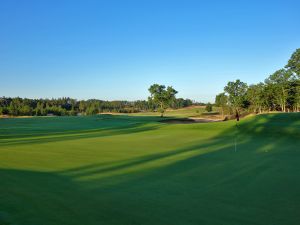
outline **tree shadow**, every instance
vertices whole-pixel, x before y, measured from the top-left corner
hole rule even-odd
[[[18,170],[0,169],[1,184],[0,187],[0,224],[12,225],[17,224],[43,224],[47,225],[60,224],[70,225],[93,224],[100,224],[96,221],[106,221],[109,217],[113,218],[113,214],[105,209],[105,205],[110,204],[109,199],[107,199],[103,193],[97,198],[97,202],[94,201],[94,197],[84,190],[75,182],[66,176],[62,176],[56,173]]]
[[[22,124],[30,123],[34,120],[37,124],[25,134],[19,131],[23,129],[23,126],[16,126],[15,128],[11,128],[9,134],[4,134],[0,136],[0,145],[4,146],[11,145],[36,144],[69,140],[75,140],[87,138],[100,137],[129,134],[144,132],[157,129],[162,125],[158,121],[160,117],[143,117],[107,115],[103,115],[99,116],[79,118],[84,120],[90,119],[90,126],[82,127],[77,127],[69,131],[60,131],[62,124],[59,129],[49,129],[48,125],[49,121],[44,120],[44,118],[17,119],[21,120]],[[61,121],[67,120],[66,128],[72,129],[72,120],[68,121],[71,118],[67,117],[68,118],[55,118],[56,120]],[[45,124],[42,133],[39,127],[36,131],[34,128],[36,126],[44,126],[38,122],[43,121],[47,124]],[[15,121],[10,121],[7,125],[8,126]],[[17,120],[16,118],[11,120]]]

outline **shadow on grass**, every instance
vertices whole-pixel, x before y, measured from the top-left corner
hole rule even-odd
[[[251,224],[294,225],[300,224],[299,210],[300,206],[300,169],[299,165],[300,155],[300,114],[277,114],[275,115],[263,115],[242,121],[237,129],[234,125],[220,134],[209,140],[189,146],[166,152],[119,162],[112,165],[94,164],[58,172],[43,172],[10,170],[0,169],[0,176],[2,180],[0,187],[1,194],[0,219],[7,224],[66,224],[125,224],[170,224],[174,225],[193,224],[253,225]],[[237,151],[235,151],[234,141],[238,134]]]
[[[55,130],[51,129],[48,133],[36,134],[35,126],[43,126],[43,124],[38,123],[29,130],[27,134],[18,133],[18,131],[22,130],[23,126],[12,128],[11,133],[14,129],[16,132],[15,134],[7,134],[0,136],[0,145],[4,146],[9,145],[17,145],[43,143],[70,140],[74,140],[86,138],[101,137],[111,136],[118,135],[130,134],[154,130],[161,126],[161,124],[157,122],[160,118],[158,117],[144,117],[122,116],[105,115],[90,117],[79,118],[84,119],[92,125],[88,126],[83,130],[78,128],[74,130],[68,131],[57,131],[65,127],[63,125],[57,124],[61,126]],[[65,119],[68,121],[65,126],[68,128],[72,129],[72,120],[69,118],[55,118],[57,121]],[[37,119],[44,120],[44,127],[43,129],[45,133],[49,127],[49,121],[39,118]],[[35,121],[35,118],[30,118],[30,120],[25,122]],[[20,119],[23,123],[24,119]],[[81,122],[85,122],[84,120]]]

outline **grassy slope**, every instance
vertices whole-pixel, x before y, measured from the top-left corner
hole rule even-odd
[[[211,114],[207,113],[204,106],[190,106],[192,107],[188,107],[174,110],[170,109],[166,110],[166,111],[164,114],[164,116],[169,117],[206,117],[210,115]],[[142,112],[140,113],[136,113],[130,114],[128,115],[132,115],[139,116],[137,115],[148,116],[160,116],[160,113],[158,112]],[[217,114],[218,110],[219,110],[217,107],[213,107],[213,114]]]
[[[234,151],[234,137],[237,133],[234,121],[217,123],[180,125],[161,124],[157,122],[160,118],[152,117],[112,116],[51,118],[0,119],[0,224],[48,225],[53,224],[76,225],[110,224],[135,225],[166,224],[179,225],[188,224],[241,225],[266,224],[279,225],[300,224],[300,165],[300,114],[273,114],[254,117],[243,120],[240,124],[239,129],[237,152]]]

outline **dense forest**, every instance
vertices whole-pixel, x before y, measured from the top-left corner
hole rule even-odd
[[[251,112],[258,113],[274,111],[289,112],[300,112],[300,49],[297,49],[292,55],[285,67],[276,71],[268,77],[261,83],[249,85],[239,80],[232,82],[228,82],[224,89],[224,92],[217,95],[215,102],[221,109],[222,114],[232,114],[238,116],[244,112]]]
[[[69,98],[47,99],[38,99],[18,98],[0,97],[0,115],[21,116],[36,116],[55,115],[59,116],[76,115],[91,115],[99,113],[112,112],[124,113],[128,113],[148,111],[155,111],[158,109],[158,105],[151,100],[145,101],[146,100],[136,101],[105,101],[94,99],[77,101],[76,99]],[[171,102],[170,107],[175,109],[189,106],[193,104],[202,104],[200,103],[196,103],[189,99],[176,98]]]

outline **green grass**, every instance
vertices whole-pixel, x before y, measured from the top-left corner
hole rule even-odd
[[[186,117],[201,117],[206,116],[212,114],[218,114],[218,107],[213,107],[213,111],[215,111],[211,113],[207,113],[205,109],[205,107],[199,106],[195,106],[193,107],[189,107],[173,110],[168,109],[164,114],[164,116],[169,117],[181,117],[179,118]],[[160,116],[160,113],[158,112],[140,112],[142,113],[138,113],[130,114],[137,116],[137,115],[148,116]]]
[[[202,124],[161,124],[158,117],[112,116],[28,118],[18,119],[0,119],[0,224],[33,225],[97,225],[101,224],[110,225],[186,225],[199,224],[214,225],[300,225],[300,114],[273,114],[256,116],[242,120],[237,131],[234,121]],[[237,134],[237,152],[233,143]]]

